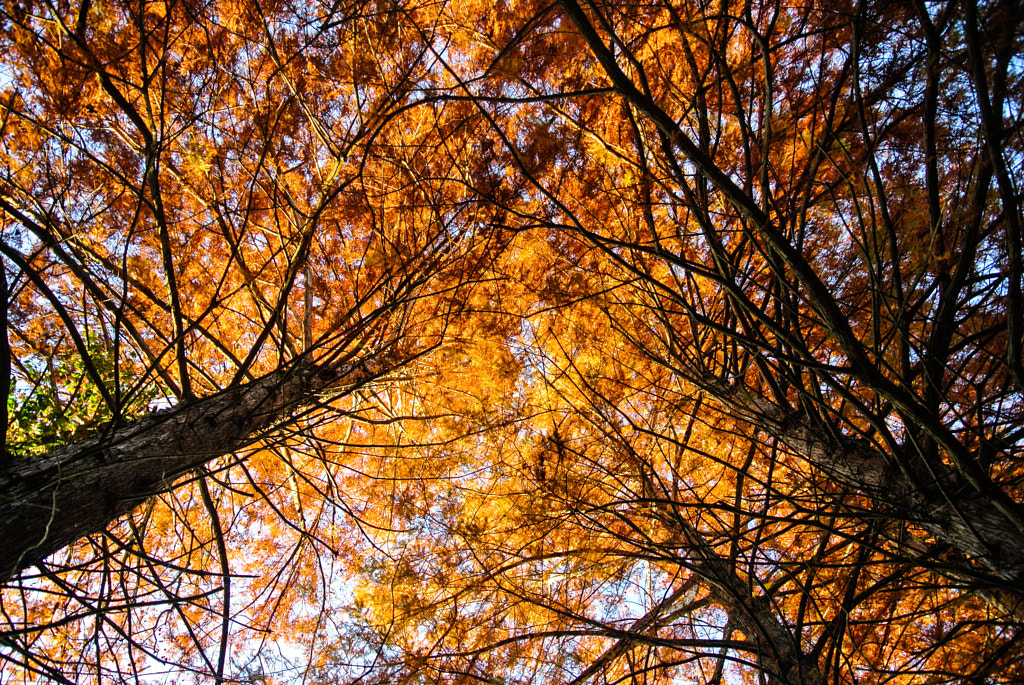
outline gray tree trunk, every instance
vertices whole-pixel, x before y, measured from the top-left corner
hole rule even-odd
[[[309,402],[316,393],[330,386],[358,387],[397,365],[373,356],[356,362],[327,366],[303,362],[278,370],[254,382],[228,388],[209,397],[157,412],[117,429],[57,448],[41,456],[17,460],[0,469],[0,581],[7,579],[80,538],[97,532],[147,499],[170,489],[178,477],[210,460],[247,446],[295,408]]]
[[[891,516],[916,524],[940,540],[980,563],[1006,584],[1004,590],[1024,597],[1024,534],[1015,523],[1020,511],[1005,511],[1007,505],[1019,510],[1019,505],[978,491],[952,468],[935,466],[927,478],[911,479],[899,467],[896,460],[865,441],[836,439],[795,412],[727,386],[715,387],[709,383],[708,390],[744,418],[780,440],[790,450],[838,482],[869,497],[892,512]]]

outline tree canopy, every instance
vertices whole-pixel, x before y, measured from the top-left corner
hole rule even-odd
[[[11,0],[0,5],[0,214],[5,443],[0,458],[0,678],[3,682],[432,683],[1011,683],[1024,681],[1024,395],[1021,207],[1024,178],[1024,12],[1013,0],[736,2],[729,0],[547,1]]]

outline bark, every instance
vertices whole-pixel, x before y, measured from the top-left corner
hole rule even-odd
[[[755,656],[760,670],[766,675],[768,685],[825,685],[826,681],[815,656],[806,654],[801,648],[801,635],[793,630],[778,616],[767,595],[753,595],[753,585],[737,575],[735,560],[723,558],[708,545],[701,533],[669,511],[663,513],[663,522],[678,535],[677,543],[686,550],[689,564],[693,571],[707,583],[712,600],[728,614],[729,625],[742,631],[746,639],[745,649]]]
[[[736,569],[736,561],[722,556],[710,545],[700,531],[679,516],[673,508],[665,505],[673,499],[670,494],[641,473],[646,492],[659,492],[659,517],[668,529],[673,531],[673,546],[686,550],[687,564],[709,586],[711,598],[728,614],[729,625],[742,631],[749,646],[745,648],[756,657],[760,671],[767,676],[767,685],[826,685],[826,680],[819,666],[817,657],[805,653],[801,647],[801,633],[791,629],[777,613],[768,595],[755,593],[755,583],[740,577]]]
[[[733,562],[711,554],[693,554],[694,569],[709,581],[712,597],[726,610],[731,625],[739,628],[753,645],[760,669],[768,675],[768,685],[825,685],[826,681],[815,657],[805,654],[800,647],[800,637],[780,620],[767,597],[751,595],[750,585],[736,574]]]
[[[44,455],[21,460],[0,469],[0,580],[5,580],[78,539],[97,532],[150,497],[170,490],[178,477],[208,461],[251,444],[265,431],[329,386],[357,387],[397,365],[384,356],[371,356],[355,362],[320,367],[306,361],[278,370],[250,384],[233,386],[214,395],[154,413],[115,430],[52,450]]]
[[[656,633],[660,620],[674,609],[676,603],[688,593],[695,591],[696,581],[690,581],[679,587],[652,609],[644,616],[634,621],[628,628],[628,634],[637,634]],[[583,685],[589,681],[597,682],[596,677],[604,672],[616,661],[629,651],[636,642],[626,636],[615,641],[613,645],[592,661],[582,673],[571,681],[568,685]]]
[[[717,381],[709,381],[707,389],[753,424],[761,427],[835,480],[876,500],[897,515],[920,526],[989,569],[1019,595],[1024,582],[1024,513],[1021,508],[968,462],[947,430],[937,436],[959,469],[955,470],[936,465],[931,476],[912,483],[893,458],[864,442],[831,439],[794,411],[757,398],[743,397],[732,387],[717,387]],[[625,73],[576,0],[560,2],[612,82],[617,93],[657,126],[670,143],[757,229],[757,233],[798,280],[812,306],[841,345],[853,368],[872,369],[872,364],[834,298],[809,263],[747,195],[701,149],[682,132],[676,122],[647,95],[639,90]],[[926,426],[936,428],[925,408],[876,372],[866,378],[881,394]]]
[[[796,412],[743,392],[737,387],[711,384],[710,391],[746,419],[780,440],[790,450],[836,481],[866,495],[898,517],[920,526],[934,536],[980,563],[1006,584],[1004,589],[1019,596],[1024,596],[1024,535],[1004,511],[1000,500],[980,492],[951,468],[935,465],[931,476],[911,480],[899,466],[897,460],[865,441],[832,437]]]

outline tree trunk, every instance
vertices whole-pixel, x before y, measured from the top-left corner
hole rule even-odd
[[[309,401],[315,393],[333,385],[360,386],[396,366],[383,356],[371,356],[355,362],[325,366],[302,362],[276,371],[252,383],[231,387],[211,396],[154,413],[115,430],[55,449],[42,456],[19,460],[0,469],[0,580],[5,580],[78,539],[101,530],[148,498],[170,490],[177,477],[195,467],[252,443],[291,410]]]
[[[767,595],[756,595],[752,579],[742,579],[737,572],[736,560],[724,558],[710,546],[702,533],[664,503],[672,501],[672,495],[642,475],[647,492],[658,492],[659,517],[668,529],[674,532],[673,546],[685,549],[689,567],[708,584],[713,600],[724,609],[728,616],[730,625],[741,630],[750,646],[749,651],[756,658],[760,671],[767,676],[767,685],[825,685],[826,680],[820,669],[816,656],[806,654],[802,649],[800,631],[794,631],[782,620]]]
[[[780,440],[789,449],[838,482],[869,497],[898,517],[923,528],[937,538],[976,560],[1006,583],[1006,590],[1021,596],[1024,583],[1024,535],[1000,507],[1002,503],[977,491],[950,467],[934,467],[932,476],[912,482],[898,466],[896,461],[867,442],[853,439],[837,440],[807,421],[795,411],[785,409],[766,400],[748,395],[737,388],[709,384],[708,390],[746,419]]]
[[[990,483],[975,484],[954,470],[937,463],[927,477],[916,483],[899,469],[895,459],[864,442],[831,438],[794,410],[758,398],[741,395],[741,390],[711,380],[705,383],[706,389],[746,420],[768,432],[829,476],[885,506],[896,516],[918,525],[989,569],[1020,597],[1024,579],[1024,513],[1019,505]],[[819,275],[747,192],[718,167],[713,159],[682,131],[677,123],[649,94],[641,91],[618,64],[614,51],[606,45],[577,0],[560,0],[564,8],[620,96],[641,113],[663,133],[665,150],[676,149],[751,225],[777,261],[785,282],[794,278],[807,301],[840,344],[854,368],[870,368],[872,363],[842,310]],[[723,284],[733,277],[723,272]],[[742,346],[747,344],[740,335],[737,339]],[[751,354],[761,354],[755,345]],[[884,387],[882,397],[892,390]]]

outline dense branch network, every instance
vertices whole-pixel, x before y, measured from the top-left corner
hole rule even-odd
[[[1024,549],[1021,201],[1023,16],[1013,2],[855,3],[523,1],[306,3],[160,1],[63,4],[31,0],[0,9],[0,208],[5,446],[0,464],[2,679],[145,681],[159,671],[215,682],[769,682],[1016,682],[1022,678]]]

